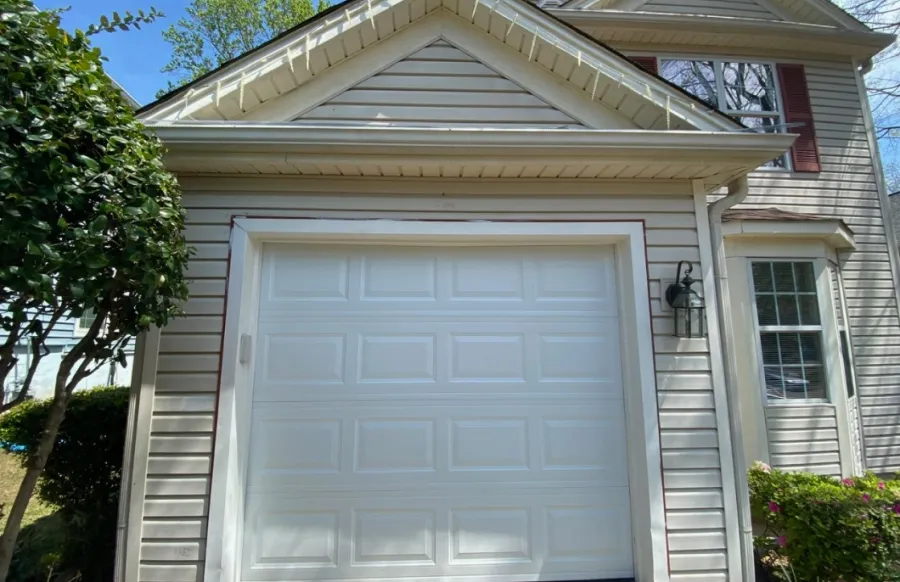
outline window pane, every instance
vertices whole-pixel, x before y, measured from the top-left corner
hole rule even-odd
[[[794,264],[793,262],[796,278],[797,291],[804,292],[816,292],[816,283],[813,266],[812,262],[799,262]]]
[[[823,370],[822,366],[804,367],[806,382],[806,398],[813,399],[826,399],[826,394]]]
[[[785,398],[792,399],[802,399],[806,397],[807,389],[807,381],[804,375],[804,368],[801,366],[794,366],[790,367],[786,367],[782,369],[783,380],[785,388]]]
[[[801,324],[804,325],[820,325],[820,320],[817,296],[813,295],[799,295],[797,299],[799,303]]]
[[[800,341],[797,333],[793,333],[777,333],[780,350],[781,361],[783,365],[799,364],[803,363],[801,358],[800,349]]]
[[[713,107],[718,107],[718,103],[714,67],[711,61],[661,60],[660,75],[664,78]]]
[[[762,333],[760,336],[763,359],[764,365],[780,365],[780,360],[777,333]]]
[[[774,295],[760,295],[756,297],[758,321],[759,325],[778,325],[778,319]]]
[[[777,112],[777,103],[773,70],[770,65],[751,63],[727,63],[723,64],[724,83],[726,102],[726,108],[730,110],[768,112]]]
[[[851,365],[849,343],[849,338],[846,330],[840,330],[840,337],[842,356],[845,373],[846,386],[848,398],[855,396],[855,384]]]
[[[87,308],[82,314],[78,321],[78,327],[81,328],[86,329],[90,328],[96,318],[93,309]]]
[[[822,365],[820,337],[818,332],[798,333],[803,363],[807,365],[811,364]]]
[[[792,263],[784,262],[775,262],[773,265],[774,278],[776,291],[783,292],[792,292],[795,290]]]
[[[754,282],[754,287],[757,292],[774,292],[774,287],[771,274],[771,263],[764,263],[754,262],[752,265],[752,274]]]
[[[795,295],[791,294],[789,295],[778,295],[776,300],[778,309],[778,325],[800,325],[799,314]]]
[[[776,366],[772,367],[765,365],[764,369],[767,398],[773,400],[784,399],[784,387],[780,367]]]

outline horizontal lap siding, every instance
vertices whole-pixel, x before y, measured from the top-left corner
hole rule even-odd
[[[424,48],[297,118],[332,122],[427,126],[520,127],[536,128],[584,127],[572,118],[547,104],[462,51],[442,40]]]
[[[221,340],[230,217],[234,215],[277,217],[499,219],[618,220],[646,219],[653,321],[671,566],[688,578],[699,573],[704,580],[724,580],[726,571],[724,504],[707,340],[677,340],[672,337],[671,314],[661,311],[661,290],[674,272],[678,259],[700,260],[693,202],[689,195],[652,197],[636,196],[490,198],[489,191],[478,197],[368,197],[351,194],[309,195],[266,192],[265,182],[248,182],[245,192],[189,191],[184,198],[188,210],[186,236],[199,251],[188,269],[194,279],[186,317],[175,321],[162,332],[150,447],[149,473],[143,530],[141,581],[191,582],[202,577],[219,349]]]
[[[639,9],[643,11],[707,15],[764,19],[771,20],[781,20],[776,15],[761,6],[753,0],[650,0]]]
[[[793,405],[767,406],[765,412],[771,465],[777,468],[792,471],[805,471],[834,476],[841,476],[841,469],[835,406],[831,405],[797,406]]]
[[[867,468],[880,472],[891,472],[900,469],[900,447],[883,445],[890,438],[890,444],[900,444],[900,329],[888,247],[872,162],[853,70],[850,63],[806,62],[805,66],[822,162],[822,174],[794,174],[756,173],[751,180],[751,195],[744,206],[780,208],[844,220],[855,234],[858,248],[855,252],[841,254],[842,274],[848,306],[848,319],[853,345]]]

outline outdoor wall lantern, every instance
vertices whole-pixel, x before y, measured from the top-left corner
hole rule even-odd
[[[674,336],[681,338],[701,338],[706,336],[705,323],[705,301],[691,287],[696,281],[691,276],[693,265],[688,261],[679,261],[676,276],[676,282],[670,285],[666,291],[666,302],[673,308],[674,316]],[[686,263],[684,275],[680,282],[678,280],[682,273],[682,266]]]

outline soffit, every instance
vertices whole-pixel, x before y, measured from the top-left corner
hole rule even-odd
[[[567,6],[550,11],[556,16],[583,30],[588,34],[621,50],[640,50],[664,45],[672,50],[699,51],[710,53],[744,52],[761,56],[796,56],[800,55],[845,56],[861,59],[870,58],[894,42],[893,35],[841,28],[833,25],[812,24],[716,16],[648,13],[612,10],[589,10],[571,9]]]
[[[548,70],[569,89],[585,94],[600,107],[611,108],[629,117],[640,127],[648,129],[693,128],[710,131],[740,130],[740,124],[703,104],[660,78],[645,71],[627,59],[539,9],[519,0],[354,0],[297,30],[142,110],[139,117],[146,122],[188,120],[234,120],[250,113],[256,108],[329,73],[333,69],[408,28],[414,30],[420,22],[431,21],[433,30],[424,36],[445,37],[441,27],[458,31],[467,30],[479,32],[483,43],[489,41],[506,51],[514,51],[522,62]]]

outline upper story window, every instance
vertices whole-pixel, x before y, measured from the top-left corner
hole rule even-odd
[[[753,261],[752,272],[760,355],[768,401],[801,400],[824,401],[827,397],[823,350],[822,326],[814,265],[811,261],[794,262],[780,261]]]
[[[93,324],[96,318],[94,310],[88,307],[76,321],[74,335],[77,337],[81,337],[85,336]]]
[[[775,66],[768,63],[732,61],[668,59],[662,58],[660,62],[660,75],[710,105],[741,120],[747,126],[765,132],[783,131],[785,121],[779,93]],[[770,168],[790,169],[787,155],[783,155],[763,165]]]

